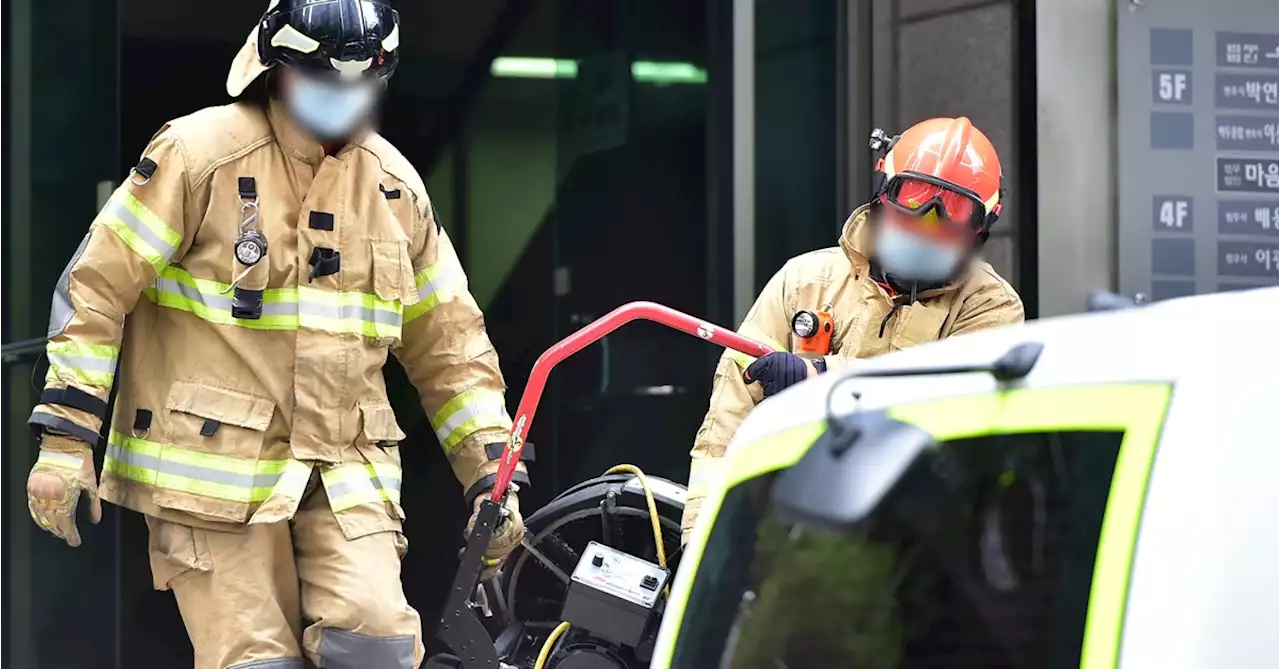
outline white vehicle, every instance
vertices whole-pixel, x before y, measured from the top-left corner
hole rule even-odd
[[[1180,299],[1119,311],[1047,320],[965,336],[861,362],[853,375],[823,375],[763,403],[750,415],[731,444],[722,487],[705,501],[703,521],[686,549],[656,645],[652,667],[676,669],[797,669],[837,667],[1109,667],[1280,667],[1280,365],[1280,288]]]

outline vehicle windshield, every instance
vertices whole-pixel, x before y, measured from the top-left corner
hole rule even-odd
[[[854,532],[835,533],[793,524],[775,514],[768,501],[775,473],[749,480],[730,489],[715,521],[682,622],[672,666],[679,669],[924,668],[983,668],[1078,667],[1096,548],[1122,432],[1057,432],[992,436],[949,442],[922,454]]]

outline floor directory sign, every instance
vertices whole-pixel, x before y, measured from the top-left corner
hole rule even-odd
[[[1117,2],[1117,78],[1119,110],[1119,279],[1121,292],[1157,299],[1278,284],[1280,273],[1280,161],[1278,157],[1278,74],[1280,67],[1277,32],[1280,10],[1276,0],[1144,0]]]

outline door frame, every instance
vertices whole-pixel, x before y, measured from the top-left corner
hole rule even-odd
[[[1124,432],[1109,490],[1094,563],[1080,659],[1081,669],[1112,669],[1118,663],[1133,559],[1153,463],[1171,400],[1172,382],[1122,382],[1029,388],[1016,388],[897,404],[884,408],[890,418],[918,426],[940,441],[1024,433],[1060,431],[1120,431]],[[723,465],[721,481],[710,487],[701,512],[704,518],[715,518],[728,491],[739,484],[795,464],[826,431],[826,418],[782,426],[751,442],[736,446]],[[674,634],[660,635],[654,656],[654,667],[668,666],[679,639],[680,622],[693,587],[689,577],[677,579],[665,615],[677,619],[662,626],[673,625]],[[681,573],[697,573],[711,529],[704,521],[693,534],[681,562]]]
[[[1109,430],[1124,432],[1110,486],[1093,569],[1080,661],[1082,669],[1115,668],[1119,657],[1133,558],[1152,467],[1172,394],[1171,383],[1124,383],[1034,388],[956,397],[891,407],[886,411],[893,418],[920,426],[940,441],[1033,432]]]

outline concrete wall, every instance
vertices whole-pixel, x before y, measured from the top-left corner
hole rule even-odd
[[[1116,288],[1116,128],[1114,0],[1075,0],[1037,3],[1038,224],[1040,316],[1050,316],[1084,311],[1087,295],[1095,290]]]
[[[896,123],[891,130],[898,133],[927,118],[966,116],[989,137],[999,153],[1007,190],[1003,213],[982,253],[999,273],[1018,288],[1017,237],[1021,221],[1034,220],[1034,213],[1022,208],[1016,197],[1019,181],[1015,105],[1015,11],[1013,1],[996,3],[930,0],[901,0],[897,7],[895,64],[896,75]]]

